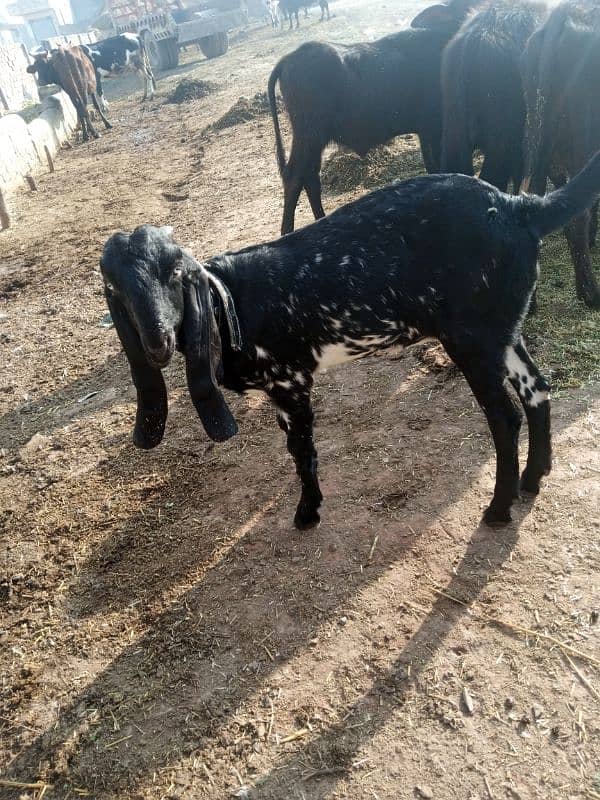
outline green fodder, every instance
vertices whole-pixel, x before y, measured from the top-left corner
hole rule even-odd
[[[528,317],[524,329],[529,345],[541,370],[550,378],[554,390],[558,390],[580,386],[586,382],[600,379],[600,312],[588,309],[576,296],[573,266],[564,234],[556,233],[544,240],[540,260],[540,277],[538,287],[537,313]],[[597,272],[600,264],[600,252],[593,250],[593,258]]]

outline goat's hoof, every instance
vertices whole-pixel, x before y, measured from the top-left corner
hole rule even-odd
[[[540,487],[540,478],[536,478],[532,476],[528,475],[527,471],[524,471],[521,479],[520,486],[521,492],[527,495],[534,496],[539,495]]]
[[[317,510],[313,508],[303,507],[299,506],[294,517],[294,525],[299,530],[304,530],[312,528],[319,524],[320,520],[320,516]]]
[[[142,425],[136,424],[133,435],[133,441],[135,446],[141,449],[148,450],[152,449],[158,445],[162,441],[164,433],[164,421],[158,419],[155,424]]]
[[[489,527],[495,528],[504,526],[512,521],[512,518],[509,509],[505,510],[497,510],[491,504],[484,513],[483,518],[483,522]]]

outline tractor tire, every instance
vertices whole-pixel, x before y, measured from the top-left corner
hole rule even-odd
[[[179,53],[177,41],[174,39],[170,38],[158,41],[158,48],[160,56],[161,65],[158,69],[162,70],[168,70],[177,67]]]
[[[207,59],[211,59],[222,55],[227,52],[229,43],[227,32],[221,32],[203,38],[198,41],[200,49]]]

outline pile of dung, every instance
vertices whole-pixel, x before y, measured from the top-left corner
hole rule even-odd
[[[210,127],[216,130],[220,130],[253,120],[270,113],[270,109],[268,97],[265,92],[258,92],[252,98],[240,97],[236,103],[220,118]],[[281,108],[281,104],[279,100],[277,104],[279,111]]]
[[[368,189],[372,189],[386,185],[398,179],[403,179],[425,173],[417,136],[399,138],[389,145],[384,145],[370,151],[364,159],[351,152],[344,150],[337,151],[324,163],[321,173],[321,181],[324,188],[334,194],[350,191],[361,186]]]
[[[165,102],[171,104],[181,104],[204,98],[215,91],[218,87],[213,83],[201,80],[185,78],[178,82],[178,83],[173,91],[168,96]]]

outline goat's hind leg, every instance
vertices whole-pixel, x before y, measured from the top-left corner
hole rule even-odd
[[[510,509],[513,501],[519,494],[518,440],[522,417],[520,409],[505,383],[506,372],[502,353],[456,351],[445,344],[449,354],[463,373],[478,402],[486,416],[496,450],[496,478],[493,498],[483,517],[485,523],[491,526],[501,525],[511,521]]]
[[[519,396],[527,417],[529,445],[527,463],[521,478],[521,489],[531,494],[539,493],[541,477],[550,473],[552,464],[551,441],[550,406],[549,397],[550,387],[531,358],[522,339],[517,345],[508,349],[506,355],[506,366],[509,379]]]
[[[270,397],[278,409],[278,420],[280,427],[287,433],[287,447],[295,462],[297,474],[300,478],[302,487],[301,496],[294,518],[295,527],[299,529],[309,528],[319,523],[320,519],[318,511],[322,498],[317,475],[317,455],[313,439],[313,413],[310,401],[310,391],[306,389],[298,391],[299,387],[295,387],[289,392],[278,389],[269,392]]]

